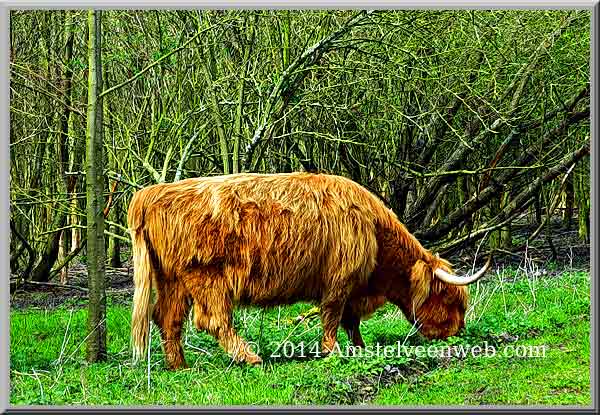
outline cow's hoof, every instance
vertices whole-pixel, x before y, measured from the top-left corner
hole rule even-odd
[[[251,365],[258,365],[262,363],[264,361],[257,355],[250,355],[245,358],[245,360],[246,362]]]
[[[187,369],[189,368],[189,365],[184,361],[182,362],[181,362],[170,364],[167,365],[168,369],[169,370],[174,371],[178,370]]]
[[[324,341],[321,345],[321,355],[323,356],[327,356],[333,354],[335,354],[335,352],[339,351],[339,347],[337,342],[330,343],[326,343]]]

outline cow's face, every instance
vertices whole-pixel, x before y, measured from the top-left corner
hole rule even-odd
[[[416,308],[415,316],[414,320],[421,333],[428,338],[433,339],[444,339],[457,334],[465,326],[464,319],[467,306],[467,289],[463,287],[452,286],[437,280],[433,280],[429,296],[421,306]]]
[[[434,267],[443,267],[449,272],[451,271],[449,265],[446,261],[435,258],[430,264],[420,260],[415,263],[411,270],[409,296],[403,295],[400,301],[392,301],[401,307],[408,320],[415,325],[424,336],[430,339],[444,339],[457,334],[465,325],[464,320],[468,302],[468,290],[466,286],[451,285],[437,278],[433,271]]]

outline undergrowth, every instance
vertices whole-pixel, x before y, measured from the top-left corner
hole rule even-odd
[[[475,346],[492,347],[498,350],[545,346],[544,356],[528,357],[498,355],[491,357],[464,355],[442,356],[399,353],[383,356],[349,356],[344,353],[349,343],[341,329],[338,336],[341,353],[323,358],[309,353],[322,335],[318,317],[297,323],[296,317],[313,306],[301,304],[262,311],[258,309],[237,310],[235,318],[239,333],[257,346],[264,361],[263,366],[251,367],[233,363],[212,337],[186,326],[184,350],[190,369],[174,372],[166,371],[156,328],[152,331],[150,363],[132,367],[129,347],[130,307],[108,302],[108,355],[105,363],[89,364],[84,361],[86,309],[67,304],[52,310],[21,310],[11,312],[10,345],[11,405],[171,405],[194,406],[229,405],[336,405],[359,404],[392,405],[477,405],[481,404],[542,405],[590,405],[590,288],[588,272],[568,272],[550,275],[506,268],[501,273],[491,274],[471,289],[471,306],[468,312],[466,329],[458,336],[441,341],[429,341],[417,334],[395,306],[386,305],[360,326],[367,346],[422,348],[452,346],[462,350]]]

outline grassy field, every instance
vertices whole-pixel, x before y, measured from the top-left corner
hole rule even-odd
[[[211,337],[187,327],[184,350],[191,369],[175,372],[165,371],[157,332],[153,329],[149,376],[146,364],[131,367],[129,345],[130,307],[109,302],[108,321],[108,362],[89,365],[84,361],[85,311],[74,302],[52,310],[13,310],[11,314],[10,401],[12,405],[183,405],[371,405],[590,405],[590,289],[588,273],[572,271],[534,277],[521,271],[505,270],[501,274],[491,275],[471,290],[473,308],[468,313],[467,330],[458,337],[432,342],[412,333],[411,328],[397,308],[387,305],[361,326],[366,345],[408,346],[457,346],[454,350],[477,345],[496,347],[496,357],[409,355],[348,357],[340,354],[322,358],[311,357],[309,345],[319,340],[321,333],[318,318],[296,323],[294,318],[312,307],[304,303],[263,312],[254,309],[240,310],[236,315],[236,323],[242,335],[259,346],[265,364],[256,368],[234,364]],[[306,344],[304,359],[298,345],[294,356],[281,344],[296,344]],[[348,339],[340,329],[340,348],[345,351]],[[526,350],[537,350],[537,356],[520,356]]]

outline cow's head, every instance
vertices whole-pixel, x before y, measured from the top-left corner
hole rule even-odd
[[[432,255],[426,260],[419,259],[412,266],[409,277],[410,283],[408,296],[403,295],[400,301],[393,301],[403,309],[406,316],[425,337],[432,339],[444,339],[454,335],[465,326],[464,321],[468,303],[468,290],[466,286],[476,281],[484,275],[491,265],[491,257],[479,271],[468,277],[453,276],[450,264],[444,259]]]

